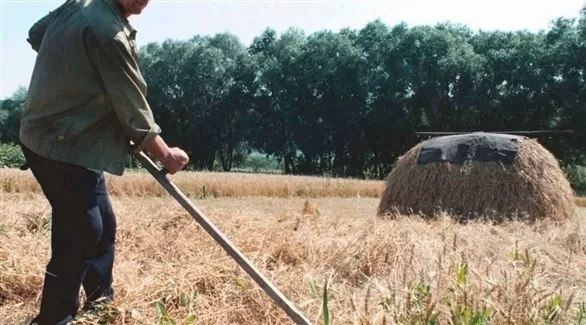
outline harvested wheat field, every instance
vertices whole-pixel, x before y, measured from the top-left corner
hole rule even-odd
[[[224,190],[240,194],[230,197],[194,196],[194,202],[297,307],[315,324],[324,324],[324,311],[328,312],[330,324],[432,324],[434,319],[439,324],[575,324],[586,321],[586,236],[586,210],[579,209],[576,216],[555,222],[544,220],[529,224],[513,221],[496,224],[474,221],[464,225],[447,216],[426,220],[414,217],[398,217],[390,221],[376,217],[378,198],[363,193],[368,186],[380,190],[382,182],[347,182],[345,195],[329,195],[323,181],[289,176],[257,176],[257,187],[280,188],[280,184],[289,184],[289,189],[306,188],[308,195],[284,195],[278,190],[262,195],[246,195],[246,187],[252,193],[259,190],[238,182],[255,176],[241,176],[223,182]],[[115,271],[116,303],[100,311],[79,315],[76,324],[171,324],[170,319],[176,324],[291,324],[290,320],[185,211],[169,196],[154,193],[158,185],[145,174],[123,176],[110,182],[117,188],[135,188],[131,182],[141,179],[141,191],[113,195],[113,204],[118,217],[118,241]],[[23,324],[37,311],[45,264],[48,260],[50,212],[47,202],[29,183],[27,173],[2,171],[0,201],[0,324]],[[185,172],[172,176],[180,184],[194,175]],[[323,308],[324,286],[327,280],[327,309]]]
[[[536,220],[547,218],[557,220],[562,220],[573,216],[576,208],[575,194],[558,163],[557,159],[535,139],[509,135],[477,132],[469,134],[444,136],[438,137],[419,143],[399,158],[393,169],[386,178],[386,186],[378,208],[378,215],[409,214],[416,213],[432,218],[436,213],[446,212],[461,219],[484,218],[495,220],[511,219]]]
[[[187,196],[198,198],[225,197],[252,197],[256,196],[277,197],[322,197],[326,196],[345,197],[379,197],[384,186],[380,181],[303,176],[285,177],[281,175],[234,173],[200,172],[182,172],[175,175],[167,175]],[[117,177],[106,174],[107,185],[111,195],[116,196],[151,197],[168,197],[167,192],[146,172],[128,171],[121,177]],[[17,169],[0,169],[0,191],[7,193],[40,193],[40,188],[30,172],[24,172]]]

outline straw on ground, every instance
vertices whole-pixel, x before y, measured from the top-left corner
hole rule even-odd
[[[457,224],[449,216],[427,221],[411,217],[401,217],[394,220],[381,220],[375,217],[379,197],[362,197],[282,198],[278,195],[261,197],[194,198],[195,202],[277,287],[316,324],[323,323],[326,309],[331,324],[376,324],[448,322],[486,324],[528,324],[575,323],[586,315],[583,271],[586,267],[585,212],[557,224],[541,221],[531,225],[513,221],[498,225],[476,222],[467,225]],[[79,324],[146,324],[174,320],[176,324],[289,324],[288,318],[193,220],[174,200],[137,191],[138,196],[116,195],[112,199],[119,218],[118,249],[115,273],[116,303],[95,313],[79,315]],[[0,318],[9,325],[22,323],[36,312],[48,250],[49,206],[39,193],[24,191],[13,193],[2,191],[0,199]],[[294,176],[278,176],[273,184],[258,176],[256,187],[280,188],[283,183],[299,186]],[[133,176],[111,180],[119,188],[132,188]],[[252,186],[232,179],[227,188],[235,193]],[[362,182],[356,182],[353,191],[358,193]],[[328,296],[327,309],[323,308],[324,293]],[[12,182],[25,182],[17,176]],[[184,179],[194,176],[184,172]]]

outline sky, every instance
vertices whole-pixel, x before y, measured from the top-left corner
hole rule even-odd
[[[586,0],[440,0],[381,0],[377,1],[361,0],[274,0],[270,1],[238,0],[209,1],[197,0],[152,0],[141,15],[130,17],[131,24],[137,29],[137,42],[139,46],[152,42],[161,42],[167,39],[184,40],[197,35],[213,35],[217,33],[228,32],[235,34],[246,47],[267,28],[275,29],[279,34],[291,27],[302,29],[307,35],[322,30],[338,31],[343,28],[362,29],[367,23],[378,19],[390,27],[404,21],[410,27],[418,25],[435,25],[441,22],[461,23],[475,30],[527,30],[535,32],[549,29],[551,21],[560,17],[579,17],[580,11],[586,4]],[[20,86],[27,87],[34,65],[35,53],[26,41],[29,28],[39,19],[61,4],[63,0],[0,0],[0,77],[0,100],[8,97]]]

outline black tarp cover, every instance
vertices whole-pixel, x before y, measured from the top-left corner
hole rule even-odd
[[[527,137],[514,135],[493,133],[476,132],[471,133],[443,136],[437,137],[424,141],[418,159],[418,164],[424,164],[438,162],[448,162],[456,164],[461,164],[467,161],[471,161],[500,162],[504,164],[512,164],[516,156],[519,143]]]

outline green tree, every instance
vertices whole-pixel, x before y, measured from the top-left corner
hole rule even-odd
[[[296,172],[298,163],[299,148],[294,138],[294,125],[298,118],[296,114],[294,104],[298,100],[299,78],[296,63],[302,52],[302,48],[306,40],[305,34],[299,29],[291,28],[285,32],[278,38],[275,31],[271,29],[267,29],[258,37],[254,39],[249,51],[253,58],[256,72],[253,84],[254,104],[252,111],[253,117],[251,126],[252,130],[250,139],[251,145],[262,152],[271,155],[283,161],[284,168],[286,173]]]
[[[317,173],[332,172],[336,175],[362,176],[364,161],[367,152],[363,145],[363,121],[365,114],[365,91],[361,76],[363,60],[360,49],[354,44],[352,31],[346,30],[345,33],[336,33],[329,31],[318,32],[309,37],[296,64],[300,80],[297,101],[294,105],[297,117],[294,127],[294,138],[302,154],[301,171],[305,173]]]
[[[240,125],[244,122],[250,98],[251,81],[254,74],[250,58],[245,48],[233,34],[225,33],[209,37],[194,37],[187,41],[166,41],[161,45],[154,43],[142,48],[140,54],[141,60],[150,89],[148,98],[153,108],[154,113],[170,143],[186,148],[190,154],[193,165],[199,169],[213,169],[218,157],[224,170],[230,170],[235,157],[241,155],[245,138],[246,129]]]
[[[20,120],[26,100],[28,91],[27,88],[20,86],[10,97],[2,101],[0,105],[0,143],[18,143],[19,141]]]

